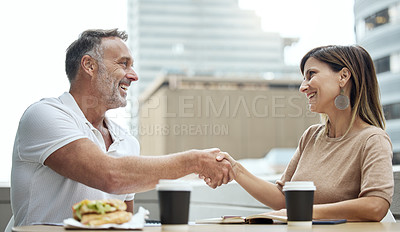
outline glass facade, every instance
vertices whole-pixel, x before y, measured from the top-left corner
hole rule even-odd
[[[386,130],[391,139],[393,147],[393,164],[400,164],[400,92],[398,91],[400,87],[400,0],[382,0],[378,1],[372,0],[356,0],[354,5],[356,38],[358,44],[362,46],[370,53],[374,63],[380,88],[381,100],[386,121]]]
[[[392,4],[387,7],[376,12],[370,14],[361,19],[359,19],[356,23],[356,31],[357,37],[361,39],[363,37],[370,31],[372,31],[384,25],[389,24],[398,24],[400,21],[400,3],[394,3],[396,4]]]
[[[166,73],[175,73],[188,74],[193,76],[205,73],[212,76],[227,76],[232,75],[261,78],[267,73],[273,72],[278,77],[287,78],[287,70],[293,71],[290,74],[292,78],[299,78],[297,67],[287,67],[284,63],[284,47],[290,45],[289,41],[296,42],[296,38],[282,38],[278,33],[266,32],[262,30],[261,21],[254,11],[240,9],[237,0],[205,0],[199,1],[177,0],[128,0],[128,29],[131,40],[129,44],[135,58],[135,68],[141,80],[138,84],[138,93],[143,92],[157,77]]]
[[[265,32],[261,26],[261,21],[254,11],[240,9],[237,0],[203,0],[199,1],[187,0],[128,0],[128,30],[130,37],[128,43],[135,60],[135,68],[140,80],[137,84],[130,88],[130,96],[137,98],[143,93],[152,88],[158,77],[171,74],[194,77],[198,76],[256,78],[262,79],[272,73],[276,79],[297,79],[301,78],[297,66],[286,66],[284,62],[284,48],[297,41],[297,38],[284,38],[279,33]],[[136,117],[130,121],[133,126],[137,123]],[[130,108],[135,108],[135,100]]]

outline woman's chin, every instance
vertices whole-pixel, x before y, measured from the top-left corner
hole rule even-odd
[[[316,109],[315,105],[309,105],[309,110],[314,113],[318,113],[316,110]]]

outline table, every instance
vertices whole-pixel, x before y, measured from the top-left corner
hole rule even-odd
[[[146,227],[141,231],[148,232],[161,232],[167,231],[172,232],[177,231],[200,232],[264,232],[268,231],[279,232],[300,232],[304,231],[321,232],[338,232],[336,231],[345,232],[366,232],[370,231],[389,232],[400,231],[400,223],[389,223],[371,222],[349,223],[334,225],[313,225],[310,229],[304,228],[287,226],[286,224],[271,224],[267,225],[255,224],[250,225],[248,224],[238,224],[222,225],[216,224],[210,225],[191,225],[179,226],[174,228],[170,228],[162,226],[154,227]],[[78,232],[88,232],[88,230],[66,230],[61,226],[33,225],[35,226],[28,226],[14,227],[13,232],[59,232],[63,231]],[[107,231],[116,232],[126,232],[130,230],[92,230],[95,232]]]

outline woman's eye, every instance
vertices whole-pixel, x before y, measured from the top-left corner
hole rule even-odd
[[[312,79],[315,74],[315,72],[314,71],[310,71],[308,77],[309,80]]]

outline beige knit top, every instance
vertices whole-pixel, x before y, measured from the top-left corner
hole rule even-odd
[[[282,191],[283,184],[287,181],[313,181],[316,187],[316,191],[314,197],[314,204],[331,203],[368,196],[376,196],[384,199],[391,203],[394,189],[394,184],[392,168],[392,145],[389,137],[385,131],[379,128],[372,126],[366,127],[362,131],[355,133],[350,133],[342,138],[330,138],[324,135],[317,137],[318,132],[323,129],[324,125],[313,125],[305,131],[301,138],[297,149],[293,157],[280,180],[277,181],[277,187]]]

